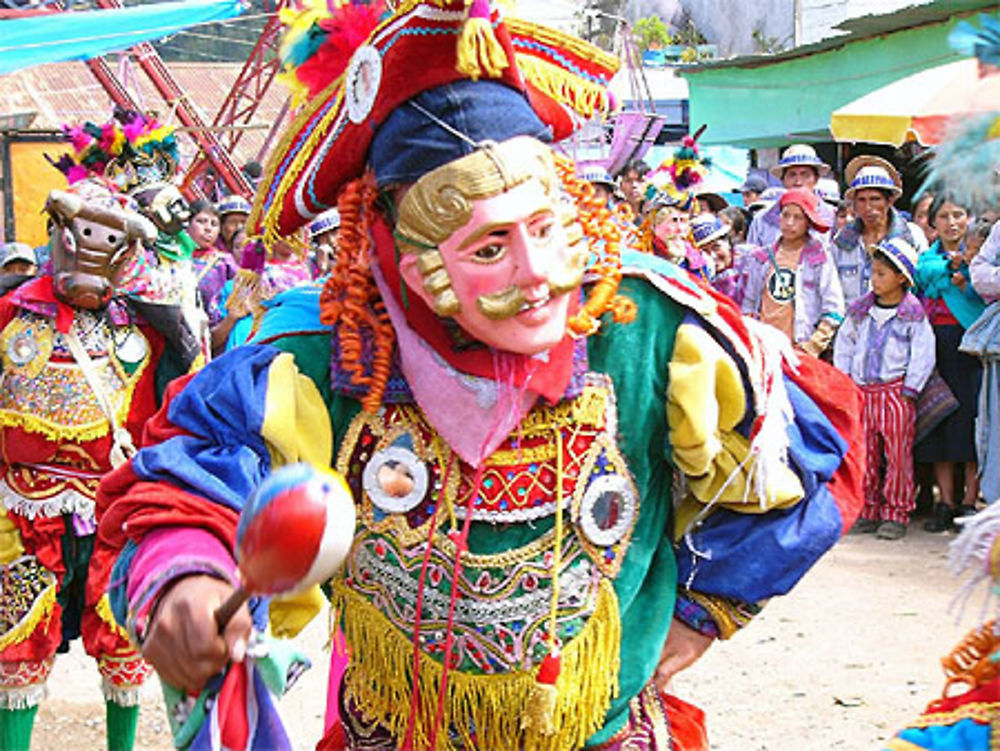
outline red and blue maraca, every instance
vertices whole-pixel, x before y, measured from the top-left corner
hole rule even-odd
[[[299,592],[328,579],[340,569],[350,548],[354,536],[356,517],[352,495],[342,475],[329,470],[321,470],[303,462],[281,467],[266,477],[247,502],[241,514],[236,533],[236,559],[241,581],[240,586],[216,611],[215,618],[221,632],[237,609],[252,595],[273,595]]]

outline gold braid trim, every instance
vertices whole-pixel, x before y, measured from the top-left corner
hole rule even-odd
[[[491,749],[522,748],[526,751],[567,751],[585,746],[586,739],[601,728],[612,698],[618,695],[621,627],[616,595],[609,579],[601,580],[594,613],[579,634],[563,648],[554,717],[554,734],[545,736],[521,727],[535,683],[535,670],[491,676],[450,671],[438,747],[442,751],[457,751],[458,747]],[[379,610],[340,581],[334,582],[331,605],[340,612],[347,643],[354,646],[344,682],[349,696],[365,716],[385,726],[398,741],[407,735],[413,682],[413,644]],[[419,694],[413,734],[415,749],[427,750],[437,710],[442,664],[425,654],[420,653],[417,686]],[[459,746],[452,745],[450,732],[457,733]],[[474,728],[475,740],[469,734]]]
[[[760,610],[758,606],[748,606],[743,603],[737,603],[726,598],[706,594],[689,590],[684,590],[684,595],[704,608],[709,614],[719,630],[719,638],[723,640],[729,639],[739,630],[747,625]]]
[[[56,601],[56,584],[54,576],[47,572],[52,577],[50,583],[33,602],[27,614],[12,628],[0,636],[0,652],[11,646],[27,640],[43,620],[47,621],[51,617]]]
[[[594,63],[612,72],[617,72],[621,65],[621,60],[616,56],[609,53],[594,45],[579,38],[552,28],[519,18],[511,17],[504,17],[504,23],[512,35],[529,37],[538,42],[566,50],[579,57]]]
[[[953,710],[945,712],[928,711],[907,725],[908,728],[919,729],[940,725],[953,724],[963,720],[971,720],[981,724],[985,724],[995,720],[1000,713],[1000,702],[988,703],[978,702],[957,707]]]

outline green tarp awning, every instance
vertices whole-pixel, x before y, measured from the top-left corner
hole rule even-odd
[[[775,55],[743,57],[697,65],[682,71],[689,84],[689,106],[691,129],[708,124],[701,141],[706,144],[727,144],[750,148],[778,147],[792,142],[833,140],[829,130],[831,112],[895,80],[930,67],[960,59],[960,55],[947,45],[947,35],[960,19],[982,9],[995,8],[998,3],[985,0],[942,0],[891,14],[854,19],[839,26],[849,33]]]

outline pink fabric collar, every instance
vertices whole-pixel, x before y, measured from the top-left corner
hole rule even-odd
[[[396,334],[400,365],[414,398],[434,428],[462,460],[477,468],[517,426],[540,396],[529,388],[517,389],[505,375],[511,369],[504,353],[494,353],[496,378],[492,379],[461,373],[444,360],[433,348],[410,327],[403,312],[390,291],[374,258],[371,269]]]

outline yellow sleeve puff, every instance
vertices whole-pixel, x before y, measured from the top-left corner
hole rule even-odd
[[[747,404],[741,375],[735,363],[722,347],[703,329],[695,324],[685,323],[678,329],[669,371],[667,414],[673,462],[686,476],[690,497],[678,500],[677,529],[683,530],[705,503],[718,504],[743,513],[756,513],[792,505],[803,497],[804,491],[797,477],[788,466],[771,484],[768,501],[762,503],[748,488],[753,468],[753,459],[748,460],[750,445],[748,439],[735,430],[745,415]]]
[[[329,468],[332,456],[333,437],[328,412],[321,395],[314,383],[297,369],[292,354],[282,353],[275,358],[269,370],[264,419],[261,432],[270,452],[273,468],[296,462],[306,462],[322,468]],[[272,598],[269,611],[272,634],[282,638],[293,637],[320,612],[325,599],[318,585],[300,593]]]

